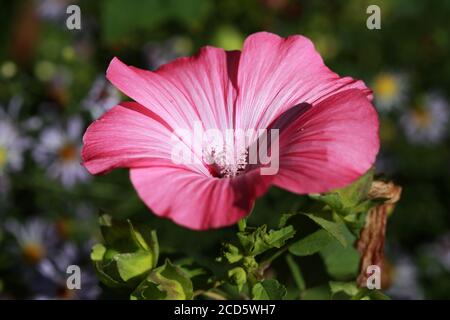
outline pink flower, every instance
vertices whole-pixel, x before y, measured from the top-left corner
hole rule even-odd
[[[347,77],[341,78],[326,67],[309,39],[296,35],[285,39],[270,33],[262,32],[248,36],[241,51],[227,51],[212,47],[203,47],[196,56],[177,59],[152,72],[125,65],[115,57],[107,70],[107,78],[121,91],[136,101],[122,103],[108,111],[88,128],[85,134],[82,154],[84,165],[91,174],[99,174],[121,167],[130,168],[131,181],[140,197],[154,213],[189,228],[200,230],[229,226],[250,213],[256,199],[265,193],[270,186],[274,185],[298,194],[319,193],[346,186],[363,174],[372,166],[379,148],[378,129],[378,117],[371,103],[372,94],[363,82]],[[199,120],[205,129],[256,129],[279,128],[279,172],[274,175],[261,175],[257,165],[248,165],[229,174],[215,173],[204,163],[176,164],[171,159],[172,146],[171,135],[177,128],[191,129]]]

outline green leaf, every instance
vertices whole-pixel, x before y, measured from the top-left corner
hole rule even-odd
[[[156,267],[158,263],[159,257],[159,244],[156,231],[155,230],[151,230],[150,233],[150,249],[153,254],[153,267]]]
[[[360,206],[360,202],[365,202],[373,180],[374,169],[372,168],[357,180],[347,187],[324,194],[310,194],[310,197],[314,199],[322,202],[329,206],[335,212],[343,216],[357,212],[362,212],[367,209],[366,206]]]
[[[296,231],[295,231],[293,226],[289,225],[278,230],[270,230],[266,239],[266,241],[269,245],[270,247],[275,248],[280,248],[284,245],[286,241],[290,239],[295,235]]]
[[[119,274],[122,279],[126,281],[135,277],[142,275],[150,270],[153,266],[153,257],[151,252],[140,250],[134,253],[128,253],[118,254],[114,256],[114,260],[116,261]]]
[[[105,253],[106,251],[106,249],[102,244],[98,243],[99,244],[95,244],[92,248],[92,251],[90,256],[91,260],[95,262],[102,261]]]
[[[141,248],[142,249],[147,251],[151,250],[149,246],[144,239],[141,233],[134,228],[130,220],[127,220],[127,222],[129,226],[129,230],[131,237],[135,244]]]
[[[352,297],[358,293],[358,287],[357,287],[355,282],[346,282],[330,281],[329,283],[332,295],[335,295],[339,293],[345,293],[348,297]]]
[[[290,245],[289,250],[292,254],[299,256],[306,256],[311,255],[321,250],[329,244],[333,239],[329,232],[323,229],[321,229],[309,235]]]
[[[286,226],[289,219],[293,217],[294,216],[298,215],[300,213],[286,213],[281,215],[279,223],[279,228],[282,228]]]
[[[332,241],[324,248],[319,252],[324,261],[328,273],[333,279],[346,280],[354,279],[358,274],[360,258],[359,252],[351,246],[343,247],[338,241]],[[346,228],[345,236],[347,243],[354,243],[355,237]]]
[[[286,241],[293,237],[295,234],[295,229],[291,226],[287,226],[282,228],[278,230],[271,230],[267,233],[267,226],[263,225],[255,230],[251,231],[238,232],[237,237],[238,235],[239,240],[247,255],[258,255],[270,249],[275,248],[279,248],[284,245]]]
[[[365,288],[360,288],[358,292],[350,299],[355,300],[391,300],[391,298],[378,290]]]
[[[138,228],[134,227],[131,221],[123,221],[115,219],[106,214],[102,214],[99,218],[100,225],[105,244],[96,244],[92,249],[91,258],[101,281],[108,286],[119,287],[135,287],[143,276],[156,266],[158,253],[158,244],[155,232],[142,233]]]
[[[301,295],[301,299],[304,300],[329,300],[330,298],[330,293],[329,286],[324,285],[326,286],[319,286],[306,289]]]
[[[286,261],[290,270],[294,280],[300,292],[304,291],[306,288],[305,282],[302,275],[301,271],[298,265],[290,254],[289,254],[287,255],[286,256]]]
[[[247,275],[244,269],[240,267],[236,267],[228,271],[228,277],[230,278],[230,282],[235,285],[237,286],[239,292],[241,292],[243,287],[247,281]]]
[[[239,261],[243,258],[243,256],[238,248],[231,244],[227,243],[223,245],[223,252],[222,254],[225,259],[231,264],[235,263]]]
[[[192,258],[182,258],[184,259],[176,260],[176,264],[191,280],[194,288],[199,289],[205,289],[210,287],[213,283],[213,276],[211,271],[202,265],[198,263]]]
[[[104,271],[104,269],[101,262],[97,262],[93,264],[97,275],[98,276],[100,281],[107,286],[112,288],[116,288],[125,287],[126,285],[122,282],[117,280]]]
[[[132,252],[137,250],[142,247],[134,239],[130,230],[130,226],[129,222],[122,221],[114,219],[110,216],[106,214],[102,214],[99,218],[100,227],[101,229],[102,235],[105,241],[105,247],[111,248],[120,252]]]
[[[252,294],[253,300],[280,300],[284,298],[287,292],[285,287],[276,280],[272,279],[268,279],[257,283],[253,286],[252,290]]]
[[[340,196],[342,200],[345,207],[353,207],[360,203],[363,200],[365,200],[370,189],[371,185],[373,181],[374,169],[372,168],[357,180],[350,185],[344,188],[337,190],[337,192]]]
[[[169,300],[188,300],[193,298],[193,285],[187,274],[180,268],[174,265],[169,260],[165,260],[165,264],[151,271],[145,280],[141,282],[134,292],[131,295],[131,299],[144,300],[162,299]]]
[[[332,220],[324,214],[321,215],[313,213],[309,214],[304,214],[311,219],[328,232],[337,240],[341,243],[342,246],[347,246],[347,242],[345,238],[344,233],[346,229],[345,225],[341,222],[336,222]]]

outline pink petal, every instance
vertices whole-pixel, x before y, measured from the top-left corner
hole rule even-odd
[[[352,88],[357,88],[362,90],[371,98],[371,92],[362,81],[357,81],[349,77],[341,78],[325,66],[322,59],[309,39],[299,35],[291,36],[285,39],[273,34],[265,32],[252,34],[246,40],[241,55],[238,72],[238,82],[239,94],[236,107],[236,128],[265,128],[283,112],[295,105],[302,103],[314,104],[337,92]]]
[[[273,182],[280,187],[296,193],[320,193],[325,192],[348,185],[367,171],[373,164],[379,149],[378,126],[378,119],[375,109],[362,91],[357,89],[350,89],[329,97],[299,113],[297,119],[280,130],[280,169]]]
[[[267,176],[260,176],[258,170],[233,178],[220,179],[208,177],[185,168],[170,166],[162,166],[158,167],[131,169],[130,174],[131,180],[140,197],[156,215],[168,218],[180,225],[197,230],[204,230],[232,225],[248,214],[252,209],[255,199],[266,191],[272,178]]]
[[[231,79],[236,78],[237,66],[240,52],[226,52],[222,49],[210,47],[203,47],[197,56],[181,58],[165,65],[154,72],[127,66],[114,57],[107,71],[107,78],[121,91],[161,117],[173,129],[191,129],[195,121],[201,121],[206,129],[213,128],[226,128],[232,123],[233,115],[233,103],[236,93]]]
[[[82,154],[83,164],[91,174],[97,174],[106,172],[119,167],[145,167],[162,163],[166,163],[171,161],[171,153],[172,149],[171,140],[171,131],[164,122],[158,116],[139,104],[134,102],[128,102],[114,107],[103,115],[101,118],[91,124],[87,130],[83,138],[83,147]],[[200,171],[207,173],[207,170],[202,166],[198,166]]]

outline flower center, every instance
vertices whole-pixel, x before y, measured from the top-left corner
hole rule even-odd
[[[7,149],[4,147],[0,146],[0,170],[4,168],[5,167],[7,162],[7,158],[8,154],[7,153]]]
[[[431,114],[422,108],[421,108],[414,110],[413,113],[412,113],[414,121],[418,126],[419,127],[424,129],[428,128],[431,124],[432,123],[432,119]]]
[[[30,263],[34,264],[38,262],[43,259],[46,253],[45,252],[45,248],[38,244],[30,243],[25,245],[24,245],[22,249],[22,253],[26,260]]]
[[[218,147],[216,146],[207,148],[207,149],[204,153],[204,159],[206,162],[209,170],[214,177],[225,178],[231,178],[241,174],[245,171],[247,164],[248,151],[244,150],[234,151],[234,148],[228,148],[224,145],[223,147]]]
[[[378,94],[387,98],[391,98],[395,96],[398,91],[398,84],[396,80],[393,76],[387,74],[383,75],[382,75],[377,78],[374,86],[375,90]]]
[[[75,160],[77,157],[77,149],[75,145],[71,143],[68,143],[62,147],[59,151],[59,155],[63,162],[69,162]]]

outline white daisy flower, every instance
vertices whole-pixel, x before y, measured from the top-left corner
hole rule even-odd
[[[5,230],[14,236],[17,241],[22,256],[29,264],[36,264],[43,260],[47,255],[49,250],[52,245],[54,229],[46,222],[38,218],[34,218],[22,224],[15,220],[10,220],[5,223]]]
[[[394,276],[393,283],[387,292],[388,295],[395,298],[404,299],[410,299],[414,300],[423,299],[424,297],[422,290],[419,283],[418,276],[418,271],[417,267],[409,256],[403,254],[395,261],[394,270]]]
[[[146,44],[143,49],[145,58],[146,58],[149,69],[154,70],[160,66],[178,57],[186,55],[191,51],[192,47],[192,43],[190,39],[185,37],[177,36],[161,42],[151,42]]]
[[[87,109],[91,114],[92,119],[98,119],[103,113],[119,103],[120,101],[120,95],[117,89],[105,80],[103,76],[99,76],[95,81],[89,92],[87,96],[82,103],[85,109]]]
[[[391,72],[382,72],[377,75],[374,79],[372,84],[372,88],[374,93],[374,101],[375,105],[379,111],[384,111],[386,112],[401,107],[401,105],[405,103],[409,87],[407,78],[404,74]]]
[[[436,241],[432,243],[425,246],[425,252],[429,255],[435,258],[444,267],[450,272],[450,233],[447,233]]]
[[[449,118],[449,106],[446,100],[441,96],[437,94],[429,94],[423,99],[423,103],[420,105],[407,111],[400,119],[405,135],[412,143],[423,144],[434,144],[442,141],[447,131],[447,126]]]
[[[22,101],[20,97],[13,97],[10,102],[8,108],[3,107],[3,105],[0,105],[0,177],[9,171],[17,171],[21,169],[23,164],[23,153],[29,145],[29,139],[23,136],[16,125],[14,121],[20,108]]]
[[[65,20],[67,16],[66,9],[71,3],[76,1],[60,0],[35,0],[36,4],[36,11],[39,17],[44,20],[51,21],[63,21],[64,18]]]
[[[83,252],[74,245],[66,242],[62,248],[41,262],[38,266],[38,270],[41,275],[51,282],[52,285],[46,286],[46,290],[42,290],[42,288],[34,298],[38,300],[59,299],[89,299],[87,300],[94,299],[100,294],[100,289],[97,278],[95,276],[94,271],[91,265],[87,266],[80,266],[82,258],[85,252]],[[73,290],[67,287],[67,268],[71,265],[79,265],[82,271],[80,281],[80,289]]]
[[[87,180],[89,177],[86,170],[82,167],[80,155],[81,147],[81,137],[83,128],[83,124],[80,118],[76,117],[69,120],[66,129],[59,126],[55,126],[42,131],[39,142],[33,152],[34,160],[45,168],[49,177],[60,180],[64,187],[71,187],[80,182]]]

